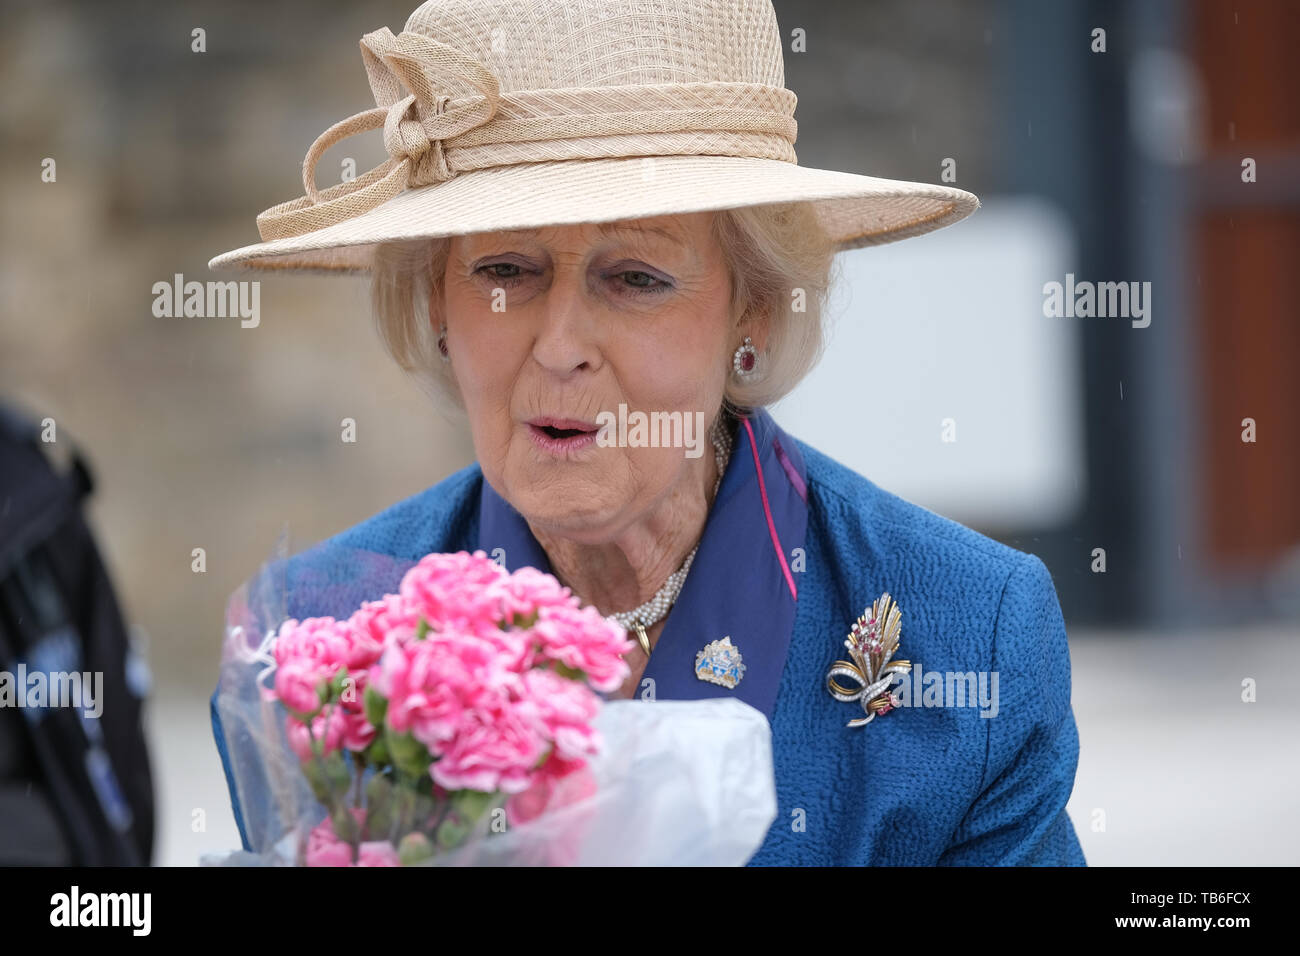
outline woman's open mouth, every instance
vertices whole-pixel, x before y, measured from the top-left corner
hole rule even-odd
[[[564,455],[579,449],[587,447],[594,443],[599,429],[598,425],[574,420],[545,417],[527,422],[534,444],[546,452],[556,455]]]

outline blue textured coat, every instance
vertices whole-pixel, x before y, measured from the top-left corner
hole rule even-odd
[[[1070,703],[1070,665],[1063,619],[1049,572],[1042,562],[891,494],[784,432],[761,408],[741,428],[692,568],[642,677],[643,693],[666,699],[737,695],[768,715],[772,730],[779,813],[752,865],[1084,865],[1083,853],[1065,809],[1076,771],[1079,739]],[[510,566],[551,567],[523,520],[485,481],[476,463],[288,561],[279,580],[288,585],[288,616],[347,615],[363,600],[394,590],[404,568],[428,552],[484,549]],[[825,680],[832,661],[848,657],[842,644],[852,623],[884,591],[892,595],[903,613],[899,658],[913,662],[905,704],[860,727],[846,726],[863,708],[831,698]],[[696,679],[695,656],[708,642],[726,636],[740,649],[747,669],[735,691]],[[250,846],[214,696],[213,725],[245,848]],[[997,703],[977,702],[961,675],[984,675]],[[356,548],[374,554],[361,563]]]

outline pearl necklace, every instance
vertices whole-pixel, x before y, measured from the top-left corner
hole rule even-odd
[[[615,620],[627,630],[634,631],[641,647],[648,658],[651,651],[646,629],[656,624],[666,616],[678,597],[699,547],[698,543],[687,556],[682,566],[668,578],[665,583],[650,600],[632,610],[608,615],[608,619]],[[732,450],[732,438],[724,423],[729,417],[724,413],[718,420],[711,434],[718,474],[714,489],[714,502]]]

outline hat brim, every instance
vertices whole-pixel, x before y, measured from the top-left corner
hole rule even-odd
[[[840,251],[890,242],[930,232],[965,218],[980,206],[976,195],[956,188],[805,167],[783,161],[740,157],[687,155],[563,161],[514,165],[466,172],[444,182],[405,191],[362,215],[306,234],[245,246],[217,256],[208,262],[211,269],[336,273],[368,273],[376,245],[381,243],[568,224],[611,221],[798,201],[810,201]]]

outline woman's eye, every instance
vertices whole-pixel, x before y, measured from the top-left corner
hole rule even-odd
[[[655,293],[668,290],[672,286],[658,277],[644,271],[636,270],[625,270],[615,275],[622,280],[623,285],[638,293],[642,292]]]
[[[489,278],[509,283],[522,277],[522,269],[517,263],[502,262],[488,264],[481,267],[476,271],[485,275]]]

